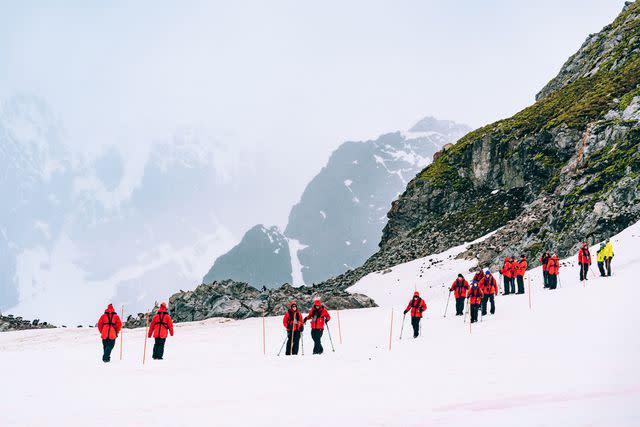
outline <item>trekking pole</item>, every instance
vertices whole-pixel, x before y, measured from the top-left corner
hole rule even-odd
[[[281,352],[284,347],[288,337],[286,335],[285,338],[277,355],[278,356],[280,356]]]
[[[466,323],[466,318],[467,314],[469,311],[470,305],[469,298],[467,298],[467,303],[465,309],[464,315],[463,318],[464,323]]]
[[[122,360],[123,354],[123,331],[124,327],[123,327],[120,332],[120,360]],[[121,313],[121,319],[124,319],[124,306],[122,306]]]
[[[531,280],[529,276],[528,278],[528,286],[529,306],[530,310],[532,309],[531,302]]]
[[[146,356],[147,339],[148,333],[148,313],[146,313],[145,316],[145,331],[144,338],[145,338],[144,342],[143,359],[142,361],[143,365],[145,364]]]
[[[328,333],[330,341],[331,346],[332,348],[332,352],[335,352],[334,346],[333,345],[332,338],[329,325],[330,324],[326,323]]]
[[[404,313],[403,318],[401,329],[400,338],[399,336],[400,341],[402,339],[404,323],[405,323],[406,313]]]
[[[301,334],[301,355],[304,356],[304,335],[302,331]]]
[[[265,311],[263,308],[262,322],[263,348],[263,354],[266,355],[266,335],[265,316]]]
[[[444,315],[443,317],[446,318],[446,315],[447,311],[450,298],[451,294],[451,291],[450,291],[448,296],[446,305]]]

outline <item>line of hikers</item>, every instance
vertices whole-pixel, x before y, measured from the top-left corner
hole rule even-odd
[[[456,302],[456,316],[464,316],[464,305],[468,298],[471,323],[477,322],[479,310],[484,317],[489,312],[492,316],[495,312],[495,296],[499,293],[497,281],[489,270],[478,269],[470,284],[460,273],[449,289],[449,293],[453,292]],[[313,354],[322,354],[324,350],[321,341],[325,325],[331,318],[328,311],[317,298],[307,316],[303,317],[295,301],[291,302],[283,318],[283,324],[287,332],[286,347],[286,355],[298,355],[300,339],[307,321],[311,320],[311,336],[314,342]],[[505,257],[500,273],[503,277],[504,290],[502,295],[525,294],[524,276],[527,270],[528,264],[526,256],[521,254],[519,261],[515,258]],[[156,360],[163,360],[165,340],[169,334],[173,336],[174,332],[172,319],[167,310],[166,304],[162,303],[149,326],[148,337],[155,337],[152,357]],[[115,341],[122,328],[122,322],[110,303],[99,320],[97,327],[101,334],[103,346],[103,362],[109,362],[112,349],[115,345]],[[560,267],[560,260],[556,254],[551,255],[550,251],[546,250],[540,259],[543,272],[544,288],[557,289]],[[420,322],[427,307],[426,303],[416,290],[412,298],[404,311],[404,315],[410,312],[414,339],[420,335]],[[601,243],[597,253],[597,264],[602,277],[611,276],[611,261],[614,256],[612,242],[608,239]],[[580,281],[587,280],[588,269],[592,262],[588,245],[584,241],[578,253],[578,261],[580,268]]]

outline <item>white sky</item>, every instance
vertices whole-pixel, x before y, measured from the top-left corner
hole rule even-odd
[[[577,50],[589,33],[597,32],[621,11],[623,0],[448,1],[227,1],[77,1],[0,2],[0,99],[19,91],[44,97],[62,119],[73,145],[88,152],[107,144],[117,144],[125,154],[155,138],[166,138],[178,126],[192,124],[205,127],[217,140],[259,155],[258,169],[265,178],[259,185],[272,192],[272,206],[262,206],[246,221],[284,224],[291,204],[296,202],[308,180],[324,165],[331,151],[344,140],[372,138],[383,132],[405,129],[427,114],[459,121],[476,127],[510,115],[533,102],[535,93],[555,75],[566,58]],[[276,192],[274,185],[288,184]]]

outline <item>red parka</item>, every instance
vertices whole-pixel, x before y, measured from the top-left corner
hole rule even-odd
[[[495,278],[491,275],[486,275],[479,284],[479,286],[484,296],[485,295],[494,295],[498,293],[498,289],[497,284]]]
[[[512,261],[508,256],[504,261],[503,267],[501,271],[501,274],[506,277],[510,278],[514,277],[514,270],[513,266]]]
[[[524,258],[515,264],[516,266],[516,275],[519,276],[523,276],[526,272],[528,264],[526,258]]]
[[[297,305],[295,302],[291,302],[288,310],[285,314],[283,320],[283,324],[287,331],[292,331],[290,330],[298,331],[303,329],[304,323],[303,317],[299,310],[297,309]],[[295,311],[291,308],[296,304],[296,309]]]
[[[411,309],[411,317],[422,317],[422,312],[426,310],[427,308],[426,302],[420,297],[419,292],[415,291],[414,294],[414,298],[412,298],[404,312],[406,314]]]
[[[97,326],[103,340],[108,339],[116,339],[119,333],[122,328],[122,324],[121,320],[113,308],[112,304],[109,304],[103,315],[99,319]]]
[[[541,262],[543,271],[547,271],[548,266],[548,262],[550,258],[550,254],[546,253],[540,258],[540,264]]]
[[[467,294],[467,292],[470,288],[470,286],[468,282],[463,278],[457,278],[453,283],[450,289],[452,291],[454,291],[454,297],[457,298],[466,298]]]
[[[485,271],[481,270],[474,275],[473,280],[474,281],[477,283],[479,283],[484,277],[484,272]]]
[[[152,337],[166,339],[169,333],[172,337],[174,334],[173,323],[171,318],[167,311],[166,305],[162,303],[157,313],[153,318],[149,327],[148,337],[154,336]]]
[[[479,286],[472,286],[470,290],[468,296],[470,305],[474,305],[481,304],[482,298],[484,294]]]
[[[315,300],[312,308],[307,316],[305,317],[304,322],[311,319],[311,329],[324,329],[325,321],[329,321],[331,317],[325,307],[321,304],[320,300]]]
[[[586,264],[591,265],[592,261],[591,260],[591,255],[588,247],[585,242],[580,250],[578,254],[578,258],[579,264]]]
[[[553,275],[558,275],[560,266],[558,257],[555,255],[548,260],[547,267],[548,274]]]

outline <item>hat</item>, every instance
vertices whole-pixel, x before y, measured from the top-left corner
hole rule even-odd
[[[460,278],[463,278],[463,275],[462,274],[458,274],[459,279]]]
[[[485,275],[489,275],[492,273],[488,270],[486,270],[485,273]]]

